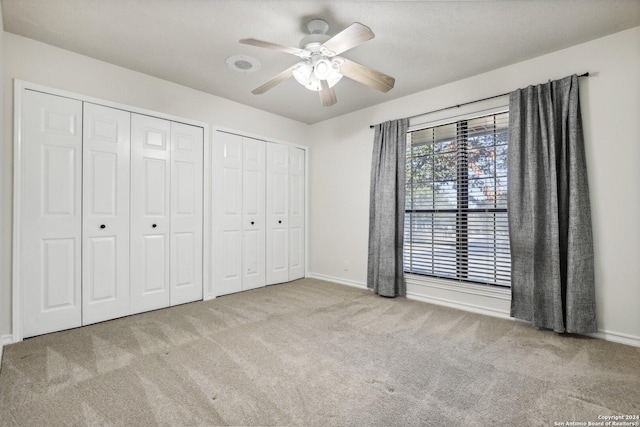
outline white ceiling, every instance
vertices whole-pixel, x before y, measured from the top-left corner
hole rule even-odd
[[[2,0],[4,30],[164,79],[306,123],[313,123],[497,68],[640,25],[640,0],[406,1],[208,0]],[[296,56],[237,43],[240,38],[253,38],[296,47],[306,32],[306,23],[312,18],[322,18],[330,24],[329,34],[334,34],[356,21],[369,26],[376,35],[374,39],[341,55],[395,77],[396,87],[385,94],[345,78],[335,87],[338,103],[331,107],[322,107],[318,96],[290,79],[262,95],[252,95],[250,91],[299,60]],[[226,67],[225,58],[235,54],[253,56],[263,64],[256,73],[238,73]]]

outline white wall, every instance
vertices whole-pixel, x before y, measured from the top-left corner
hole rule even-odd
[[[308,125],[297,122],[218,97],[64,50],[23,37],[3,32],[3,52],[2,56],[3,74],[3,103],[4,109],[2,139],[1,209],[2,223],[0,242],[0,336],[11,333],[11,255],[12,217],[13,99],[13,80],[18,79],[141,108],[204,122],[272,139],[305,145]]]
[[[590,71],[593,77],[581,80],[582,107],[590,181],[596,262],[598,326],[613,339],[640,339],[640,310],[636,309],[640,296],[640,229],[637,220],[640,209],[640,169],[634,166],[640,156],[640,27],[386,103],[314,125],[309,126],[181,86],[4,32],[2,54],[4,126],[0,136],[2,149],[0,231],[0,336],[10,333],[11,200],[13,128],[12,81],[16,78],[126,104],[236,129],[270,138],[310,145],[310,272],[356,285],[364,285],[366,278],[369,184],[373,132],[368,125],[485,97],[572,74]],[[410,283],[407,288],[413,296],[441,303],[458,304],[468,309],[503,314],[508,311],[509,300],[471,292],[457,292],[430,285]],[[304,140],[307,135],[315,135],[313,141]]]
[[[368,125],[396,118],[409,116],[510,91],[522,87],[589,71],[591,76],[580,81],[582,111],[590,186],[595,250],[595,266],[597,293],[597,310],[599,329],[607,338],[640,345],[640,228],[639,224],[640,200],[640,91],[640,26],[626,31],[409,96],[313,125],[312,130],[317,137],[311,144],[310,183],[310,273],[356,285],[365,285],[366,278],[369,190],[369,181],[373,134]],[[408,282],[408,291],[414,297],[442,303],[457,304],[469,309],[505,315],[509,308],[509,298],[455,291]],[[450,110],[448,114],[455,115],[458,111]]]

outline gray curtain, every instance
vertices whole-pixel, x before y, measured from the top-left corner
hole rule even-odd
[[[406,295],[403,270],[403,246],[405,201],[406,145],[408,119],[401,119],[376,125],[375,130],[371,174],[367,286],[380,295],[390,297]]]
[[[509,105],[508,208],[512,267],[511,271],[512,289],[511,316],[532,322],[537,327],[548,328],[560,333],[587,333],[596,331],[594,272],[590,206],[579,99],[578,77],[574,75],[560,80],[511,92]]]

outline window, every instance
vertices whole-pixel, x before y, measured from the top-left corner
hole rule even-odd
[[[408,132],[406,166],[406,190],[404,264],[405,272],[491,285],[510,286],[510,254],[507,215],[507,146],[508,112],[504,112]]]

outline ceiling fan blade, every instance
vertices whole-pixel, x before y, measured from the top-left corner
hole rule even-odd
[[[392,77],[372,69],[368,67],[343,58],[339,58],[343,61],[340,67],[340,73],[349,78],[383,92],[387,92],[394,87],[395,79]]]
[[[294,55],[301,56],[308,55],[308,53],[304,50],[297,48],[285,46],[263,41],[251,38],[238,40],[243,44],[275,50],[282,52],[289,53]]]
[[[285,70],[274,77],[270,80],[265,83],[252,91],[253,94],[256,95],[262,94],[269,90],[278,84],[284,81],[289,78],[293,75],[293,69],[299,64],[294,64],[294,65]]]
[[[328,40],[322,45],[330,52],[327,52],[327,56],[334,56],[346,51],[359,45],[375,37],[374,34],[370,28],[362,24],[355,22],[345,29]]]
[[[335,92],[333,88],[329,87],[327,80],[321,80],[321,91],[319,92],[321,100],[323,106],[331,106],[337,103],[337,98]]]

